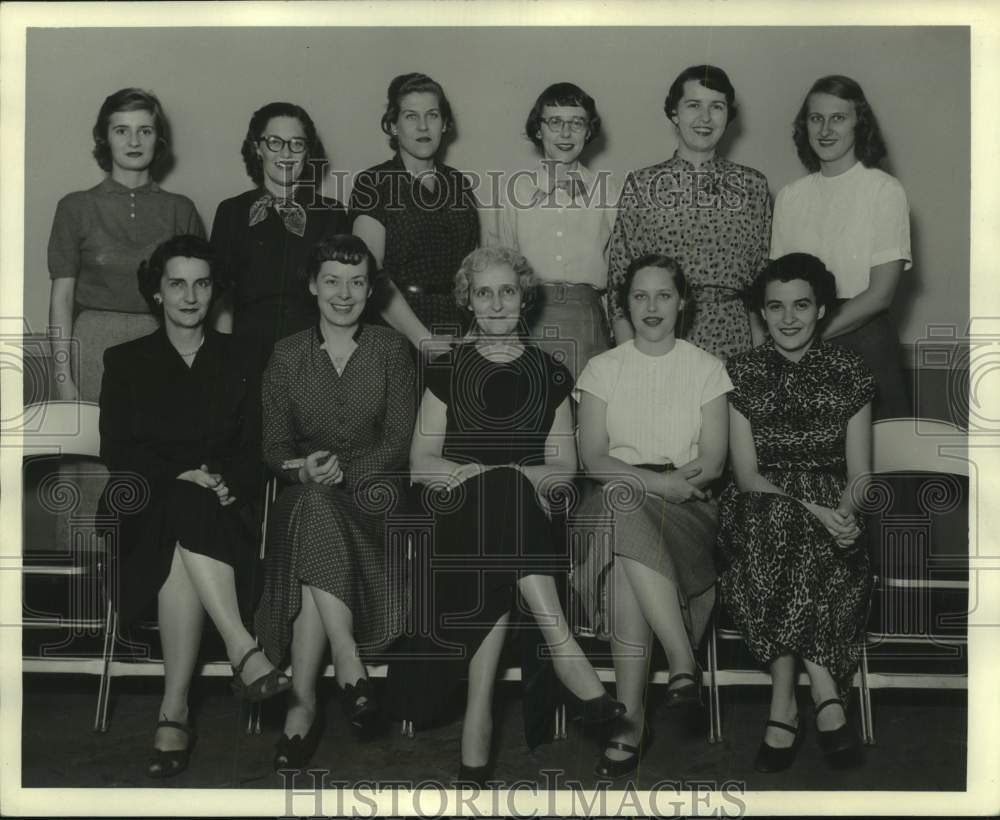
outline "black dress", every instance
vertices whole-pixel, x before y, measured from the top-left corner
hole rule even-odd
[[[125,627],[145,614],[156,614],[151,607],[169,572],[176,544],[235,567],[242,608],[249,611],[249,596],[257,563],[251,509],[259,493],[260,432],[259,385],[251,360],[235,338],[209,331],[190,369],[162,330],[107,350],[100,400],[101,456],[111,473],[99,506],[99,521],[117,540],[118,565],[116,583],[120,620]],[[222,476],[237,502],[222,508],[214,491],[176,477],[203,464]]]
[[[723,601],[757,661],[766,664],[788,651],[828,668],[844,693],[858,662],[858,639],[866,621],[872,581],[864,534],[849,548],[840,547],[815,515],[799,502],[806,501],[836,509],[846,484],[846,432],[848,421],[874,397],[876,382],[859,356],[837,345],[817,343],[795,364],[767,344],[730,359],[728,369],[735,388],[730,395],[732,405],[751,423],[759,473],[788,495],[759,492],[740,492],[731,484],[721,496],[718,548],[722,569],[719,580]]]
[[[351,194],[350,207],[352,221],[361,215],[369,216],[381,224],[385,231],[383,271],[399,287],[412,310],[429,330],[455,331],[463,321],[457,310],[453,295],[454,276],[465,256],[477,247],[479,239],[479,223],[476,201],[468,181],[461,172],[446,165],[438,165],[435,174],[436,186],[433,192],[409,172],[397,154],[392,159],[359,173]],[[418,288],[423,292],[417,293],[406,291],[409,285]]]
[[[428,629],[402,649],[421,657],[404,657],[390,665],[390,689],[402,693],[393,711],[419,726],[431,723],[447,712],[455,698],[456,688],[481,642],[503,614],[511,611],[512,626],[519,622],[515,582],[522,576],[536,574],[552,575],[562,584],[570,563],[561,531],[540,506],[533,484],[518,470],[504,465],[472,477],[450,493],[431,492],[419,484],[419,511],[432,520],[430,542],[418,543],[415,571],[430,582],[414,605]],[[463,344],[424,367],[424,386],[447,406],[447,423],[442,458],[462,463],[539,465],[545,462],[544,445],[559,406],[573,387],[569,371],[535,346],[527,346],[519,358],[507,363],[492,362],[481,355],[473,344]]]
[[[295,190],[294,198],[306,211],[306,224],[301,238],[287,229],[274,207],[267,208],[266,219],[250,225],[252,207],[266,192],[258,188],[220,202],[212,225],[211,243],[233,288],[233,333],[256,350],[259,371],[265,367],[275,341],[311,326],[318,320],[316,298],[309,293],[305,267],[310,250],[321,239],[337,233],[350,233],[350,225],[345,208],[340,202],[319,196],[313,186],[302,185]]]

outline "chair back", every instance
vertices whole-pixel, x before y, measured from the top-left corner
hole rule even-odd
[[[50,401],[27,405],[24,409],[20,428],[24,457],[51,455],[82,456],[96,458],[100,457],[99,407],[96,403],[68,401]]]
[[[945,473],[969,477],[969,468],[967,434],[961,428],[943,421],[914,418],[895,418],[876,421],[873,425],[873,468],[875,473],[908,472]]]

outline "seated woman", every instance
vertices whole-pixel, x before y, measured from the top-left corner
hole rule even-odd
[[[667,690],[667,706],[699,704],[701,677],[692,649],[699,643],[715,600],[713,551],[718,511],[706,487],[721,475],[726,455],[728,418],[725,394],[732,386],[720,359],[675,336],[680,313],[687,310],[687,283],[678,263],[666,256],[652,253],[633,260],[619,284],[618,302],[627,310],[635,338],[591,360],[578,381],[581,456],[589,477],[603,485],[603,492],[589,495],[578,512],[579,517],[613,515],[611,549],[590,549],[573,576],[598,634],[610,635],[618,696],[628,707],[595,770],[599,777],[619,777],[632,772],[651,741],[645,719],[644,695],[648,676],[652,633],[664,647],[671,672]]]
[[[617,717],[625,708],[610,698],[570,632],[559,601],[557,585],[568,567],[567,556],[546,511],[576,474],[576,461],[569,396],[572,375],[535,346],[524,344],[525,319],[537,295],[538,285],[524,256],[505,248],[482,248],[467,255],[455,277],[455,300],[460,309],[472,313],[474,324],[463,345],[429,363],[411,451],[412,479],[425,487],[424,500],[434,513],[430,646],[435,656],[407,661],[391,673],[407,686],[407,706],[416,724],[427,724],[447,706],[464,671],[468,671],[468,695],[462,734],[460,780],[482,784],[489,772],[492,727],[491,708],[494,680],[512,611],[531,613],[551,655],[554,672],[571,693],[583,721],[598,723]]]
[[[101,507],[120,522],[115,532],[121,549],[118,601],[120,623],[127,630],[156,598],[165,672],[164,692],[148,775],[157,779],[178,774],[187,767],[195,736],[188,720],[188,691],[198,652],[205,611],[219,630],[234,668],[233,688],[247,700],[256,702],[288,688],[291,682],[268,662],[242,623],[237,590],[255,564],[254,535],[245,513],[257,490],[254,485],[259,463],[259,410],[251,360],[234,339],[205,328],[216,287],[211,246],[199,236],[179,235],[162,243],[138,272],[139,288],[163,326],[154,333],[106,350],[100,402],[101,455],[112,474]],[[126,494],[122,481],[132,485]]]
[[[822,323],[833,310],[836,280],[817,257],[795,252],[770,263],[755,283],[751,301],[766,323],[771,341],[729,361],[732,379],[730,447],[734,482],[722,496],[718,547],[724,568],[719,578],[723,599],[754,657],[769,667],[773,682],[769,720],[755,763],[757,771],[779,771],[791,765],[802,734],[794,691],[797,659],[801,659],[809,676],[820,745],[834,764],[857,760],[858,740],[847,724],[843,701],[858,663],[858,640],[865,623],[871,587],[869,560],[852,499],[861,497],[863,477],[870,471],[871,403],[875,390],[874,378],[857,353],[822,341]]]
[[[374,264],[362,239],[341,233],[317,243],[307,263],[310,290],[319,305],[319,324],[278,342],[264,376],[262,394],[264,417],[263,447],[266,464],[287,483],[277,500],[268,537],[265,587],[256,616],[257,630],[269,659],[280,664],[290,648],[294,693],[274,760],[275,769],[305,767],[319,739],[322,724],[317,713],[316,683],[325,646],[329,641],[344,708],[353,728],[366,736],[376,725],[377,709],[359,653],[383,648],[399,634],[402,604],[387,586],[383,518],[367,498],[370,480],[404,470],[415,416],[414,369],[406,339],[388,327],[362,324],[361,316],[373,291]]]

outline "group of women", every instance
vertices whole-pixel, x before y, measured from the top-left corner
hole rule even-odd
[[[442,87],[424,74],[395,77],[381,123],[395,156],[357,176],[348,208],[320,194],[322,143],[307,112],[287,102],[270,103],[253,113],[241,151],[254,189],[219,204],[208,242],[191,201],[158,188],[153,171],[169,159],[169,134],[159,102],[149,93],[127,88],[106,98],[94,129],[95,155],[108,179],[59,202],[50,242],[51,320],[59,397],[101,401],[102,454],[110,470],[135,476],[141,502],[118,511],[119,618],[128,627],[156,603],[167,673],[148,775],[163,778],[185,770],[195,741],[187,700],[205,612],[223,636],[237,694],[254,702],[288,691],[288,706],[274,761],[276,770],[306,766],[325,725],[316,682],[329,647],[347,720],[362,738],[377,734],[383,709],[421,725],[443,717],[462,678],[468,678],[459,778],[481,783],[490,775],[493,686],[506,634],[515,627],[524,646],[526,718],[559,680],[578,718],[607,728],[596,774],[614,778],[633,772],[652,741],[643,701],[654,635],[669,662],[668,707],[699,706],[702,680],[695,653],[719,593],[754,655],[773,673],[771,712],[755,766],[769,772],[790,766],[802,734],[794,691],[799,659],[809,675],[819,741],[834,763],[856,760],[857,744],[843,707],[867,606],[868,558],[855,505],[869,467],[871,413],[907,414],[886,311],[910,255],[906,198],[897,181],[876,167],[886,148],[859,84],[842,76],[823,77],[811,87],[794,122],[794,144],[811,174],[779,192],[773,216],[765,177],[715,154],[736,113],[735,90],[721,68],[693,65],[670,85],[664,111],[677,130],[677,150],[671,160],[631,173],[608,208],[607,177],[585,169],[579,157],[602,128],[594,99],[570,82],[547,87],[528,114],[525,132],[543,155],[536,173],[520,175],[495,223],[482,225],[469,180],[437,159],[455,118]],[[414,552],[430,587],[412,598],[400,591],[388,530],[396,507],[424,516],[431,548]],[[608,696],[563,614],[567,577],[614,658],[617,699]],[[258,577],[254,538],[261,484],[268,473],[282,485],[269,521],[263,578]],[[610,521],[610,539],[569,558],[566,532]],[[366,676],[364,658],[390,649],[390,677],[381,706]]]

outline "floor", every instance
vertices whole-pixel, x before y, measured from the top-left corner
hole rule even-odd
[[[161,785],[165,788],[282,788],[283,782],[269,765],[280,726],[282,704],[273,701],[264,707],[262,735],[246,735],[240,704],[232,697],[225,679],[203,678],[197,683],[194,718],[199,736],[189,770],[168,781],[152,781],[143,776],[158,703],[159,679],[121,678],[113,682],[111,727],[106,735],[92,732],[97,680],[93,677],[25,675],[23,696],[22,787],[130,788]],[[877,745],[867,750],[865,765],[848,771],[830,769],[815,743],[815,731],[809,731],[793,767],[784,773],[766,775],[753,772],[752,762],[768,710],[763,686],[723,689],[723,742],[709,745],[704,729],[708,725],[684,726],[675,713],[656,708],[652,717],[655,740],[633,783],[643,790],[662,780],[721,784],[735,781],[748,790],[964,790],[966,759],[966,692],[880,690],[873,693]],[[390,781],[451,783],[456,775],[460,729],[458,721],[408,738],[400,735],[398,724],[390,725],[382,738],[364,743],[352,739],[336,705],[332,682],[326,679],[328,726],[311,766],[328,771],[326,782]],[[517,684],[500,684],[497,699],[495,778],[509,783],[526,779],[542,787],[565,788],[575,780],[585,789],[594,787],[593,767],[599,754],[598,739],[571,723],[568,738],[529,751],[523,741]],[[800,702],[807,703],[808,692],[800,690]]]

